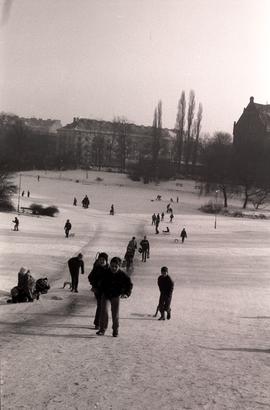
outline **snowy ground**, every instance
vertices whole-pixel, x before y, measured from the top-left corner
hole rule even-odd
[[[115,410],[144,409],[164,410],[191,409],[270,409],[269,377],[270,373],[270,285],[270,254],[269,249],[270,221],[217,217],[217,229],[214,229],[214,216],[200,213],[197,208],[208,200],[195,194],[194,183],[183,181],[173,181],[157,185],[145,185],[127,180],[123,175],[90,172],[88,178],[81,172],[40,173],[40,183],[36,177],[37,173],[25,173],[22,177],[22,189],[31,191],[30,198],[21,198],[22,207],[34,202],[59,206],[60,214],[55,218],[20,215],[20,232],[13,232],[11,221],[15,215],[0,213],[0,275],[1,409],[111,409]],[[151,247],[151,258],[143,265],[137,254],[133,276],[134,290],[131,298],[121,301],[120,336],[112,339],[110,328],[104,337],[97,337],[92,325],[95,308],[87,277],[97,251],[107,251],[110,256],[123,256],[127,242],[134,235],[140,240],[147,233]],[[53,288],[37,302],[16,305],[6,304],[9,289],[16,284],[18,271],[21,266],[27,266],[36,278],[47,275]],[[162,265],[167,265],[176,285],[172,303],[172,319],[161,323],[153,316],[158,300],[157,277]],[[86,274],[80,277],[79,294],[73,294],[61,287],[67,278],[67,259],[80,251],[85,255]],[[161,227],[170,226],[172,234],[155,235],[151,222],[151,213],[164,211],[170,198],[178,195],[181,203],[173,205],[175,217],[173,223],[169,224],[167,214]],[[75,195],[80,202],[86,193],[92,202],[88,210],[71,206]],[[63,226],[67,218],[71,220],[75,236],[68,239],[64,237]],[[184,225],[189,237],[184,245],[173,242]],[[116,216],[108,215],[111,203],[115,206]],[[158,194],[162,195],[162,201],[152,201]],[[98,176],[104,181],[95,181]]]

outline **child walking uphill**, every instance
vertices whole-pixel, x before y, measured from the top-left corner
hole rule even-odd
[[[117,257],[113,257],[110,262],[109,269],[103,277],[101,281],[100,289],[102,294],[101,298],[101,302],[100,323],[99,322],[100,329],[96,334],[103,337],[108,326],[108,310],[109,304],[111,305],[113,337],[118,337],[119,321],[119,313],[120,297],[130,297],[133,285],[128,275],[120,269],[121,263],[121,259]]]
[[[158,278],[158,285],[160,292],[159,305],[158,305],[161,315],[161,317],[157,320],[165,320],[165,312],[167,312],[167,319],[169,320],[171,317],[171,303],[174,286],[174,283],[168,273],[168,268],[164,266],[164,267],[161,268],[161,274]]]
[[[108,268],[108,257],[107,253],[103,252],[100,252],[95,262],[92,270],[88,276],[88,279],[91,286],[96,299],[96,310],[95,317],[94,321],[95,329],[99,329],[100,316],[101,308],[101,298],[102,294],[101,289],[102,278],[107,274]]]

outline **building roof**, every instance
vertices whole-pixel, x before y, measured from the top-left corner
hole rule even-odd
[[[263,104],[255,103],[254,101],[254,97],[250,97],[250,101],[247,107],[248,110],[248,108],[252,108],[254,107],[258,113],[259,117],[261,121],[266,127],[267,131],[270,131],[270,104]]]
[[[59,129],[58,131],[72,130],[77,131],[85,132],[90,131],[94,131],[102,133],[107,133],[111,134],[117,131],[118,124],[117,122],[100,120],[74,117],[73,122]],[[121,123],[120,121],[119,126],[125,126],[129,135],[138,136],[136,137],[148,136],[152,134],[152,126],[137,125],[132,123]],[[173,138],[173,131],[165,128],[162,130],[164,138]]]

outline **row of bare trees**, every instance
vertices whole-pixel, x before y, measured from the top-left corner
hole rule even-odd
[[[233,143],[231,135],[223,132],[216,132],[212,138],[206,139],[203,143],[201,159],[203,163],[200,179],[206,189],[214,190],[218,189],[222,192],[224,200],[224,207],[228,207],[228,199],[231,195],[240,194],[243,198],[243,208],[245,209],[248,203],[252,203],[255,209],[264,204],[270,200],[270,182],[269,178],[270,170],[270,141],[266,139],[246,139],[240,144]]]

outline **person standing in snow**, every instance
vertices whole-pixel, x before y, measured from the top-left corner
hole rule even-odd
[[[99,329],[100,318],[101,306],[101,295],[102,297],[101,288],[101,284],[103,276],[107,274],[108,266],[108,254],[104,252],[100,252],[95,262],[92,270],[88,276],[88,278],[89,282],[92,287],[92,289],[91,289],[95,296],[96,300],[96,309],[94,321],[95,329]]]
[[[16,216],[15,218],[12,222],[14,223],[14,228],[13,229],[14,231],[18,231],[19,229],[19,220]]]
[[[142,256],[142,262],[146,262],[146,259],[150,257],[150,245],[148,240],[147,239],[146,234],[143,239],[140,243]]]
[[[80,268],[81,270],[81,274],[84,274],[84,265],[83,256],[80,252],[78,255],[78,256],[70,258],[68,261],[68,265],[71,277],[71,292],[79,293],[78,292],[79,274]]]
[[[67,219],[67,220],[64,227],[66,238],[70,237],[69,236],[69,233],[72,227],[72,226],[69,219]]]
[[[159,304],[158,305],[161,315],[161,317],[157,320],[165,320],[165,312],[167,312],[167,319],[169,320],[171,317],[171,303],[174,286],[174,283],[168,273],[168,268],[165,266],[161,268],[161,274],[158,278],[158,285],[160,292]]]
[[[187,237],[187,233],[185,229],[186,228],[183,228],[180,234],[181,240],[182,238],[182,243],[184,243],[184,242]]]
[[[101,307],[100,324],[99,322],[100,329],[96,334],[99,336],[103,336],[105,333],[108,326],[108,308],[109,302],[111,306],[112,320],[113,337],[117,337],[119,328],[119,315],[120,297],[130,297],[133,285],[129,276],[125,272],[120,269],[121,263],[121,259],[118,257],[113,257],[110,262],[109,269],[103,277],[101,283],[101,290],[102,294],[101,301]]]

